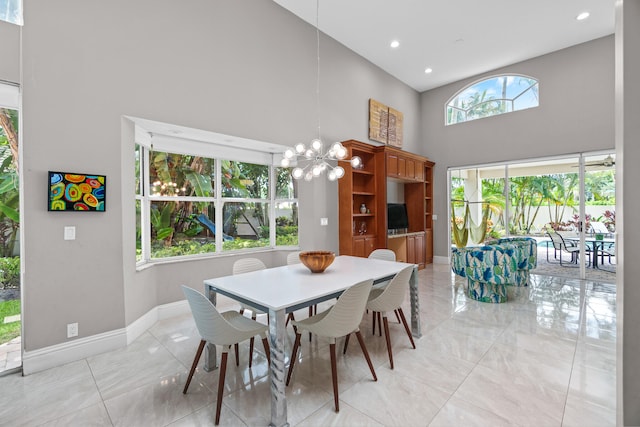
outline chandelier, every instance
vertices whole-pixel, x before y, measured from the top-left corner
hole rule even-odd
[[[320,132],[320,52],[319,17],[319,0],[316,0],[316,51],[317,57],[316,90],[317,127],[318,137],[312,140],[308,147],[301,143],[296,144],[293,149],[289,148],[284,151],[281,163],[281,167],[289,167],[295,162],[296,166],[292,171],[292,177],[297,180],[303,178],[308,181],[320,176],[326,172],[329,180],[334,181],[343,177],[345,173],[344,168],[338,165],[338,161],[347,161],[347,151],[343,145],[339,142],[334,143],[327,149],[321,139]],[[362,167],[362,160],[357,156],[353,156],[350,161],[352,168],[358,168]]]

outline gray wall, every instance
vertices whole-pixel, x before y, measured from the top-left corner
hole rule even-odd
[[[421,152],[436,162],[434,177],[434,209],[439,219],[434,224],[434,255],[442,257],[448,256],[447,188],[446,173],[448,167],[531,158],[614,148],[614,36],[609,36],[506,67],[478,76],[425,92],[421,95],[422,115],[422,138],[424,142]],[[451,96],[472,82],[486,77],[505,73],[524,74],[538,79],[540,87],[540,107],[444,127],[444,106]]]
[[[16,83],[20,82],[20,26],[0,21],[0,80]]]
[[[288,145],[312,139],[316,134],[316,74],[315,29],[271,1],[192,0],[187,7],[177,7],[174,1],[140,0],[132,1],[36,0],[25,2],[23,100],[24,256],[24,333],[26,351],[66,342],[66,323],[79,322],[80,338],[125,327],[156,305],[183,299],[178,286],[184,283],[200,288],[204,278],[230,273],[230,257],[157,266],[140,272],[135,271],[132,125],[121,116],[128,115]],[[321,37],[321,127],[326,141],[353,139],[368,141],[368,101],[371,97],[404,112],[406,149],[419,149],[419,94],[331,39]],[[45,186],[47,169],[107,174],[107,213],[51,213],[46,211]],[[318,180],[301,188],[301,247],[337,249],[337,184]],[[77,240],[63,241],[63,227],[71,224],[77,227]],[[282,255],[261,254],[269,266],[284,262]],[[329,227],[319,227],[322,216],[329,217]]]
[[[616,226],[620,225],[618,249],[618,262],[621,267],[617,275],[617,296],[618,312],[617,316],[618,374],[618,405],[623,406],[623,411],[618,411],[618,425],[633,426],[640,426],[640,357],[640,335],[637,328],[640,323],[640,312],[636,306],[640,298],[640,289],[637,284],[640,273],[640,265],[637,261],[640,250],[640,199],[638,195],[638,182],[640,182],[640,169],[638,165],[640,158],[640,120],[640,82],[637,78],[640,74],[640,3],[634,0],[616,1],[616,153],[622,164],[617,169],[617,197],[619,202]]]

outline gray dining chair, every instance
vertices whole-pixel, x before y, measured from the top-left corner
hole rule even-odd
[[[268,267],[260,260],[256,258],[243,258],[235,261],[232,269],[233,275],[241,274],[265,269]],[[266,314],[264,311],[251,307],[241,303],[239,313],[244,314],[248,309],[251,313],[251,319],[256,320],[258,314]],[[249,367],[252,367],[252,363],[254,344],[254,338],[250,338],[250,346]]]
[[[359,328],[370,291],[372,287],[373,280],[366,280],[355,285],[344,291],[335,304],[327,310],[306,319],[292,322],[296,328],[296,335],[285,385],[289,385],[300,345],[302,331],[307,331],[330,339],[330,354],[335,411],[339,412],[339,397],[337,373],[336,348],[336,339],[355,333],[374,380],[377,381],[377,377]]]
[[[219,424],[221,406],[224,393],[224,389],[228,352],[231,345],[236,345],[236,355],[238,343],[250,339],[257,335],[261,335],[268,362],[270,359],[270,351],[267,336],[267,326],[245,317],[235,311],[228,311],[220,313],[214,305],[202,294],[186,286],[181,286],[188,302],[201,339],[182,394],[186,394],[189,386],[206,343],[222,346],[221,362],[219,368],[219,375],[215,419],[215,425]]]
[[[387,348],[391,369],[393,369],[394,365],[387,313],[391,311],[395,312],[399,316],[413,348],[416,348],[411,332],[401,306],[405,299],[406,293],[409,286],[409,281],[413,270],[413,266],[409,266],[398,272],[385,288],[374,288],[370,293],[366,307],[373,312],[374,326],[374,335],[376,314],[378,314],[378,321],[380,324],[380,313],[382,313],[382,319],[384,323],[384,328]],[[345,340],[345,347],[344,351],[346,352],[347,342]]]

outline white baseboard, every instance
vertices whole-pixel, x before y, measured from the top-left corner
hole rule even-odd
[[[433,263],[436,264],[449,264],[449,257],[439,256],[434,256],[433,259]]]
[[[27,375],[103,353],[124,347],[132,342],[145,332],[158,321],[189,312],[189,307],[186,300],[157,306],[150,310],[125,328],[106,332],[31,351],[24,351],[22,360],[23,370],[23,375]]]

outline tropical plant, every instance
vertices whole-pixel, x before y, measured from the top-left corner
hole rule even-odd
[[[20,224],[19,211],[18,148],[18,111],[0,107],[0,257],[12,256]]]

